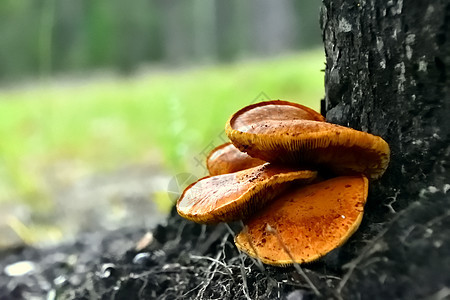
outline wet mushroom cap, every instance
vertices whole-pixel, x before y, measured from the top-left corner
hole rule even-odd
[[[212,224],[220,222],[228,222],[246,218],[282,192],[295,180],[297,184],[304,183],[308,183],[314,179],[316,175],[316,171],[301,170],[285,167],[276,166],[268,163],[252,168],[233,173],[207,177],[203,178],[187,187],[177,202],[177,212],[183,217],[198,223],[203,223]]]
[[[212,176],[224,174],[231,173],[254,167],[266,163],[266,162],[257,158],[254,158],[236,148],[232,143],[226,143],[219,146],[212,150],[206,160],[209,173]]]
[[[325,118],[319,113],[305,106],[291,102],[279,100],[271,100],[250,105],[243,108],[236,113],[233,119],[233,125],[237,128],[245,128],[250,127],[254,124],[263,123],[269,120],[279,121],[294,120],[304,120],[325,121]]]
[[[260,118],[245,124],[241,115],[248,114],[245,109],[234,114],[226,124],[226,133],[234,145],[251,156],[270,162],[296,164],[300,166],[307,167],[318,165],[322,165],[340,175],[350,175],[362,173],[371,179],[379,178],[387,168],[390,158],[390,150],[388,144],[381,138],[377,136],[345,127],[325,122],[299,119],[281,119],[277,117],[272,118],[269,114],[265,114],[264,118]]]
[[[238,248],[253,257],[259,258],[262,262],[273,265],[282,266],[289,265],[295,262],[300,263],[309,262],[317,259],[343,244],[357,229],[362,219],[364,205],[366,201],[368,190],[368,180],[365,176],[343,176],[291,190],[269,204],[265,208],[245,222],[246,228],[234,238]]]

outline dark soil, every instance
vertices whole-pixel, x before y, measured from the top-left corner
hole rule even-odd
[[[28,261],[35,269],[24,276],[10,277],[3,272],[0,278],[0,299],[27,299],[32,296],[45,297],[56,295],[60,299],[210,299],[218,298],[229,299],[274,299],[294,291],[293,295],[314,296],[311,288],[294,268],[277,268],[264,266],[239,253],[233,243],[233,230],[239,230],[240,224],[209,226],[199,225],[182,219],[173,211],[165,226],[159,225],[153,230],[152,241],[140,251],[136,250],[137,242],[148,233],[143,229],[131,228],[105,234],[93,234],[82,237],[77,242],[52,249],[42,250],[29,248],[19,249],[2,254],[0,266],[3,270],[7,265],[20,261]],[[331,290],[339,280],[333,267],[328,266],[322,262],[309,265],[304,271],[309,278],[319,286],[326,286]]]
[[[52,299],[124,299],[308,299],[322,298],[363,299],[415,299],[432,296],[436,299],[444,299],[450,295],[448,288],[450,284],[450,237],[448,233],[450,226],[450,194],[432,190],[423,192],[421,199],[401,212],[397,212],[389,224],[372,224],[364,221],[360,229],[348,243],[316,262],[302,267],[281,268],[265,266],[238,252],[233,243],[233,231],[240,231],[241,224],[209,226],[199,225],[182,219],[173,210],[165,225],[160,225],[150,231],[143,228],[132,228],[106,233],[91,234],[80,237],[76,242],[45,250],[30,248],[15,249],[0,254],[0,299],[29,299],[33,297]],[[7,276],[6,267],[23,260],[32,270],[21,276]],[[365,239],[375,232],[379,232],[370,241]],[[314,286],[308,283],[304,276],[308,277]],[[136,250],[138,244],[143,249]],[[321,295],[314,292],[315,287]]]

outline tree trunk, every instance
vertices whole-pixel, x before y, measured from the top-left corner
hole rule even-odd
[[[386,1],[376,0],[368,1],[324,0],[321,15],[321,21],[326,57],[325,83],[326,94],[322,107],[328,121],[348,126],[382,136],[390,145],[392,154],[389,169],[381,180],[372,184],[364,220],[354,240],[353,258],[348,264],[337,290],[345,299],[349,296],[416,299],[434,295],[439,299],[449,295],[450,273],[450,200],[450,169],[450,1]]]

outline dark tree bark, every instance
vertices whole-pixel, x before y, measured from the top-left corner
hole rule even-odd
[[[435,295],[438,299],[449,295],[450,273],[450,175],[450,1],[375,1],[324,0],[321,14],[321,23],[326,55],[325,85],[326,94],[322,107],[328,121],[348,126],[382,136],[390,145],[392,153],[390,167],[382,179],[371,186],[364,222],[355,238],[356,246],[350,255],[354,258],[337,289],[343,297],[356,296],[361,298],[378,297],[414,299]]]

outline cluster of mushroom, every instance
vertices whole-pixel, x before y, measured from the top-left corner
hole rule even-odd
[[[279,266],[313,261],[343,244],[356,230],[361,222],[368,191],[368,179],[378,179],[388,167],[390,156],[389,146],[382,138],[360,131],[326,122],[323,116],[311,109],[299,104],[279,100],[262,102],[245,107],[231,116],[226,125],[226,132],[231,142],[220,146],[213,150],[206,160],[210,174],[187,187],[177,202],[177,211],[182,217],[199,223],[210,224],[243,220],[246,226],[235,238],[235,243],[240,250],[266,263]]]

